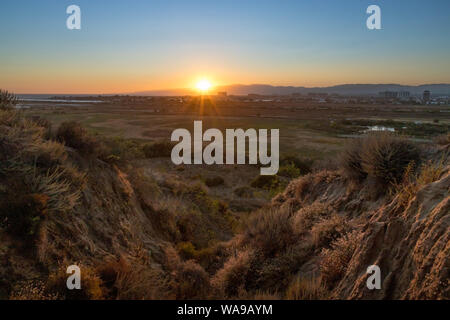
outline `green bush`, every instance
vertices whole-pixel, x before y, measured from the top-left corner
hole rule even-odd
[[[205,179],[205,182],[206,186],[211,187],[216,187],[224,184],[224,182],[225,182],[223,178],[219,176],[214,176],[216,177],[210,177]]]
[[[243,187],[239,187],[233,190],[234,194],[238,196],[238,197],[245,198],[252,198],[253,196],[253,191],[250,187],[244,186]]]
[[[280,182],[281,182],[279,177],[275,175],[259,175],[258,177],[254,179],[251,183],[251,187],[263,189],[268,190],[270,190],[279,186]]]
[[[170,157],[173,146],[173,142],[164,141],[154,142],[156,143],[145,144],[142,148],[142,150],[146,158],[147,158]]]
[[[278,175],[284,177],[293,179],[299,177],[301,174],[301,170],[294,165],[293,163],[290,163],[286,165],[283,165],[279,168]]]
[[[297,157],[294,155],[287,155],[282,157],[280,161],[280,165],[281,167],[286,166],[291,166],[299,170],[300,175],[304,175],[310,173],[312,170],[313,161],[309,159],[301,159]]]

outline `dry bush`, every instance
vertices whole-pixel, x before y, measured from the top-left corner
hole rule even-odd
[[[383,187],[388,187],[392,184],[400,181],[406,169],[410,163],[418,164],[420,158],[420,154],[418,148],[406,139],[387,132],[378,132],[353,141],[349,143],[347,148],[342,155],[341,165],[345,175],[354,180],[361,181],[367,176],[372,178]]]
[[[63,122],[59,127],[57,131],[56,136],[57,140],[72,148],[76,149],[80,152],[86,155],[97,154],[100,146],[96,140],[88,134],[86,130],[82,127],[80,123],[73,121],[68,122]]]
[[[232,297],[238,295],[240,290],[244,289],[246,279],[248,278],[248,274],[250,270],[252,259],[253,259],[251,251],[240,251],[237,255],[233,256],[224,264],[223,268],[218,271],[214,276],[211,281],[212,285],[216,291],[216,295],[221,298],[227,298]]]
[[[99,265],[96,270],[102,281],[104,287],[105,297],[109,299],[127,300],[158,299],[170,298],[169,287],[162,271],[153,268],[137,260],[130,261],[123,257],[116,259],[111,259]]]
[[[370,176],[375,178],[382,186],[388,186],[393,183],[400,181],[407,167],[411,163],[419,163],[420,157],[419,150],[410,142],[405,139],[398,137],[388,133],[380,133],[368,136],[365,142],[362,157],[362,164],[364,169],[368,174]]]
[[[299,234],[309,231],[314,224],[324,218],[330,217],[336,211],[330,205],[318,202],[314,202],[311,205],[303,207],[296,212],[293,218],[293,227],[296,233]]]
[[[269,259],[268,258],[257,254],[252,265],[252,271],[250,274],[249,279],[247,279],[248,287],[266,290],[273,290],[282,291],[289,285],[290,275],[296,273],[302,265],[306,262],[313,252],[313,247],[310,241],[306,240],[298,241],[298,243],[287,248],[286,250],[278,252],[275,256]]]
[[[148,266],[137,264],[128,272],[124,273],[119,273],[116,280],[115,285],[117,292],[116,300],[150,300],[176,298],[170,290],[170,284],[168,279],[166,278],[161,270],[154,269]]]
[[[322,279],[330,288],[340,280],[346,271],[349,263],[360,241],[360,235],[358,231],[354,231],[345,235],[332,243],[330,249],[323,249],[321,254],[322,258],[320,265]]]
[[[183,300],[190,299],[203,299],[207,298],[210,292],[210,286],[209,277],[205,270],[193,260],[189,260],[180,264],[176,272],[176,285],[177,291],[176,297]]]
[[[39,116],[34,116],[30,119],[38,126],[44,128],[44,133],[43,138],[49,140],[52,138],[52,125],[50,121]]]
[[[409,165],[405,171],[402,181],[394,184],[393,193],[397,195],[398,201],[397,206],[402,207],[406,206],[416,195],[417,193],[422,187],[440,179],[444,170],[444,162],[447,157],[445,154],[439,162],[429,161],[421,165],[417,173],[414,170],[413,166]]]
[[[321,277],[309,278],[296,277],[289,286],[286,290],[285,295],[285,299],[290,300],[324,300],[328,298],[329,294],[328,290],[322,281]]]
[[[63,213],[72,210],[77,203],[80,197],[80,193],[78,190],[72,191],[72,186],[70,182],[62,178],[66,170],[57,168],[55,171],[47,171],[47,173],[35,176],[32,176],[29,183],[32,194],[41,194],[48,197],[47,208],[50,213]]]
[[[265,255],[270,256],[284,250],[296,241],[296,237],[292,225],[292,210],[289,208],[275,209],[269,208],[271,209],[263,209],[253,214],[249,219],[246,225],[244,236],[244,241],[261,251]]]
[[[347,222],[343,217],[337,214],[334,214],[329,218],[322,219],[312,227],[311,231],[313,242],[316,248],[329,246],[328,245],[332,242],[341,237],[351,229],[350,225]]]
[[[46,292],[58,295],[58,296],[68,300],[103,300],[105,297],[107,292],[101,279],[94,268],[87,266],[79,265],[81,272],[81,290],[67,290],[67,279],[69,276],[66,272],[66,266],[61,265],[60,267],[49,275],[46,286]]]
[[[38,141],[30,144],[26,150],[24,150],[24,156],[25,154],[31,158],[30,160],[35,162],[36,165],[42,168],[50,168],[54,167],[58,165],[62,165],[67,158],[67,154],[65,149],[63,145],[55,141]]]
[[[344,175],[348,178],[353,180],[360,181],[364,180],[367,176],[367,172],[363,169],[362,162],[362,155],[361,153],[364,146],[365,139],[357,138],[351,140],[347,142],[346,146],[340,157],[340,164]]]
[[[17,97],[13,94],[5,90],[0,90],[0,110],[6,110],[14,108],[17,105],[18,101]]]

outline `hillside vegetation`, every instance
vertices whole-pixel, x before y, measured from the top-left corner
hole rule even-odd
[[[210,195],[208,188],[223,185],[222,177],[206,180],[204,184],[181,179],[155,180],[156,172],[148,172],[127,159],[131,154],[165,152],[166,147],[157,145],[140,150],[136,144],[119,141],[105,141],[90,135],[78,123],[68,122],[54,130],[44,119],[26,117],[14,108],[15,99],[3,93],[0,108],[0,299],[334,299],[449,299],[450,213],[450,176],[448,158],[449,149],[448,136],[437,139],[436,145],[425,147],[416,145],[401,137],[383,133],[350,140],[335,169],[316,170],[300,177],[300,171],[290,162],[284,174],[295,177],[270,203],[246,216],[237,217],[223,201]],[[73,264],[81,265],[83,290],[67,291],[66,286],[66,267]],[[382,290],[366,289],[366,268],[375,263],[382,270]],[[259,179],[253,185],[265,184]]]

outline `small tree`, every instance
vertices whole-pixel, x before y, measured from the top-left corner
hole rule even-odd
[[[0,110],[10,109],[17,105],[18,100],[16,96],[13,94],[8,92],[8,91],[0,89]]]

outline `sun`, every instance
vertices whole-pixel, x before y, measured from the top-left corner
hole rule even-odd
[[[205,79],[203,79],[196,83],[196,88],[203,93],[207,92],[212,86],[212,85],[209,80]]]

